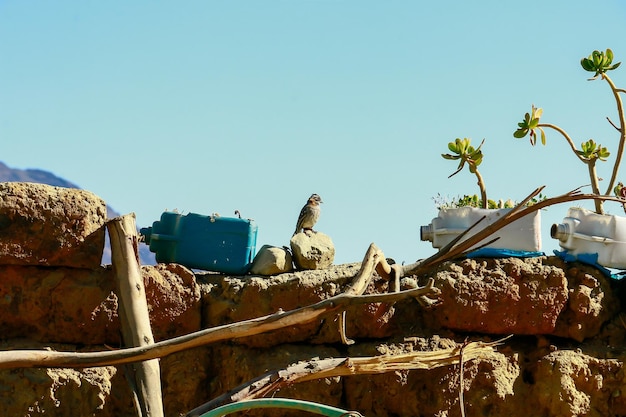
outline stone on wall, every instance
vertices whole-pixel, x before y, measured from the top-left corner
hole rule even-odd
[[[213,367],[211,371],[213,377],[209,390],[214,393],[225,393],[237,387],[243,382],[250,381],[269,372],[277,371],[285,368],[290,365],[316,357],[320,358],[341,357],[340,351],[330,346],[292,345],[282,345],[269,350],[252,349],[241,346],[225,344],[218,344],[212,349]],[[343,383],[340,378],[326,378],[296,384],[284,387],[279,391],[272,393],[277,397],[292,398],[322,403],[331,406],[340,406],[343,393],[342,387]],[[249,414],[256,416],[260,415],[277,417],[282,416],[307,416],[311,413],[297,412],[274,409],[261,413]]]
[[[301,271],[269,277],[257,277],[251,276],[233,277],[210,273],[198,274],[198,279],[203,287],[204,327],[213,327],[276,313],[281,310],[287,311],[314,304],[345,291],[358,270],[359,264],[348,264],[317,271]],[[238,339],[237,343],[258,347],[275,346],[284,343],[307,342],[316,344],[329,343],[338,343],[340,339],[336,317],[330,317],[324,320],[308,323],[258,335]],[[388,337],[393,331],[394,306],[380,303],[354,305],[347,309],[347,337],[366,338]],[[387,283],[378,278],[367,288],[366,293],[387,292]],[[415,303],[414,299],[406,301],[410,303]]]
[[[0,326],[3,338],[26,338],[31,340],[92,345],[107,344],[113,346],[121,345],[118,312],[118,299],[115,293],[115,279],[111,268],[101,267],[95,270],[67,268],[48,268],[13,266],[0,266]],[[142,267],[153,332],[156,341],[201,330],[200,290],[191,271],[177,264],[162,265]]]
[[[57,417],[136,417],[137,413],[134,408],[131,393],[126,375],[125,365],[77,369],[61,368],[25,368],[8,370],[0,369],[0,416]],[[178,417],[211,399],[212,394],[207,387],[207,369],[211,359],[208,349],[201,347],[169,355],[160,360],[164,411],[166,416]],[[77,345],[38,344],[17,342],[15,343],[0,343],[0,350],[17,349],[49,349],[68,352],[77,351]],[[88,352],[107,351],[112,347],[104,346],[90,346]]]
[[[459,416],[461,406],[459,396],[460,377],[459,366],[453,365],[427,370],[423,369],[403,370],[372,375],[358,375],[345,378],[344,387],[346,405],[348,409],[360,411],[364,415],[382,417],[405,416]],[[478,359],[465,362],[463,376],[464,398],[463,406],[468,416],[495,416],[524,415],[510,413],[511,408],[519,407],[519,403],[512,405],[511,398],[521,372],[518,358],[495,351],[482,355]],[[456,341],[435,336],[429,339],[415,338],[409,341],[382,344],[372,343],[362,343],[350,347],[349,354],[353,357],[388,355],[399,355],[416,351],[435,351],[459,346]]]
[[[105,344],[119,346],[119,324],[117,312],[118,305],[117,298],[113,292],[113,275],[111,270],[102,267],[93,270],[69,268],[43,268],[42,267],[12,266],[0,266],[0,326],[4,338],[27,338],[31,340],[64,343]]]
[[[294,262],[299,269],[308,270],[324,269],[330,267],[334,261],[335,249],[334,245],[330,237],[320,232],[300,232],[293,236],[290,241],[290,245],[293,253]]]
[[[254,275],[262,275],[267,276],[290,272],[293,270],[293,258],[287,247],[280,248],[268,245],[264,245],[258,252],[255,257],[250,270],[250,273]]]
[[[579,351],[564,350],[553,352],[541,358],[532,370],[533,392],[537,403],[533,415],[570,416],[617,416],[626,415],[626,398],[624,394],[624,357],[609,359],[594,358]]]
[[[209,381],[213,381],[215,376],[210,373],[209,367],[214,360],[210,347],[201,347],[179,352],[160,359],[162,388],[165,416],[172,417],[184,416],[187,412],[192,410],[213,398],[216,394],[209,389]],[[121,411],[116,417],[123,417]]]
[[[565,311],[559,316],[554,333],[558,336],[570,338],[580,342],[587,338],[596,336],[601,330],[602,326],[616,314],[618,313],[621,307],[619,298],[612,289],[608,278],[598,272],[596,268],[582,264],[575,264],[571,266],[564,266],[568,280],[569,297]]]
[[[595,268],[578,264],[570,265],[555,257],[543,257],[523,259],[514,258],[494,259],[467,259],[443,265],[435,275],[435,286],[441,290],[440,301],[430,312],[430,319],[442,327],[457,331],[491,334],[542,335],[553,335],[570,338],[579,341],[597,335],[602,327],[620,308],[619,299],[615,296],[608,280]]]
[[[177,264],[158,264],[154,266],[141,266],[144,280],[149,311],[154,336],[156,341],[167,339],[195,332],[201,330],[201,299],[200,288],[197,283],[193,272],[184,266]]]
[[[568,298],[567,280],[563,270],[555,267],[542,265],[537,259],[531,261],[508,257],[506,260],[492,259],[467,259],[454,263],[447,263],[439,269],[435,276],[435,286],[441,290],[440,303],[431,312],[433,319],[443,327],[456,331],[471,332],[479,332],[489,334],[550,334],[554,332],[559,315],[565,310]]]
[[[104,201],[89,191],[31,183],[6,182],[0,184],[0,265],[21,265],[58,266],[97,269],[101,263],[104,244],[106,213],[106,205]]]

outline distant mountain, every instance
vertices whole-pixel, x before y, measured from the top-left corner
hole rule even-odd
[[[8,167],[6,164],[0,161],[0,182],[29,182],[45,184],[55,186],[80,189],[76,184],[59,177],[47,171],[36,169],[17,169]],[[146,265],[152,265],[156,263],[155,256],[145,244],[139,244],[139,255],[141,264]],[[111,264],[111,257],[109,241],[107,234],[106,245],[104,251],[102,264]],[[114,218],[120,215],[120,214],[107,205],[107,218]]]
[[[0,162],[0,180],[3,182],[30,182],[48,184],[48,185],[65,187],[70,188],[80,188],[72,183],[56,176],[49,172],[37,169],[26,169],[24,170],[11,168],[2,162]]]

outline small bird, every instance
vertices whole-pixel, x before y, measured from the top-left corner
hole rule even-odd
[[[312,194],[309,198],[306,204],[302,208],[298,218],[296,228],[294,234],[291,236],[294,236],[301,231],[307,231],[307,230],[315,232],[313,228],[319,217],[320,213],[320,203],[322,203],[321,197],[317,194]]]

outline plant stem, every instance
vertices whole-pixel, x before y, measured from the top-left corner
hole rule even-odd
[[[591,180],[591,184],[592,190],[594,194],[600,195],[599,182],[595,166],[597,160],[593,159],[585,161],[588,167],[589,175]],[[604,214],[603,207],[603,202],[600,200],[594,200],[595,208],[597,214]]]
[[[606,195],[609,195],[613,190],[617,177],[623,154],[626,143],[626,118],[622,101],[619,93],[625,91],[621,89],[617,89],[615,85],[608,75],[603,72],[602,78],[607,81],[613,93],[616,102],[620,123],[619,127],[620,133],[620,138],[615,163],[613,169],[612,175],[607,188]]]
[[[597,195],[601,195],[599,185],[599,181],[595,166],[595,160],[586,158],[580,155],[571,137],[561,128],[555,125],[549,124],[539,124],[538,127],[550,128],[560,133],[564,137],[579,160],[580,160],[587,165],[593,193]],[[604,213],[602,200],[594,200],[596,214],[602,214]],[[617,157],[621,159],[621,154],[623,151],[623,143],[620,144],[622,148]],[[613,187],[610,186],[605,194],[605,195],[609,195]],[[617,174],[616,169],[614,169],[614,178]],[[622,138],[624,138],[622,127]],[[616,162],[618,168],[617,160]]]
[[[540,127],[550,128],[561,134],[566,140],[574,153],[582,162],[587,163],[587,160],[579,155],[577,151],[577,149],[573,141],[569,135],[561,128],[558,126],[551,124],[545,123],[541,123],[537,125]]]
[[[488,207],[486,188],[483,179],[481,175],[477,169],[475,169],[475,174],[477,178],[478,182],[478,185],[480,189],[482,201],[482,208],[485,209]]]

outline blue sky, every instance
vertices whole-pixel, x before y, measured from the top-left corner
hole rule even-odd
[[[587,172],[562,139],[550,131],[546,148],[511,137],[517,123],[533,104],[544,109],[544,120],[564,127],[578,142],[592,138],[613,150],[619,137],[604,119],[618,117],[607,85],[601,81],[589,82],[578,61],[596,49],[612,48],[618,61],[626,61],[626,4],[620,0],[595,2],[411,1],[324,0],[316,1],[74,1],[0,1],[0,160],[12,167],[45,169],[99,195],[120,213],[136,212],[138,226],[149,226],[166,209],[207,214],[231,215],[236,208],[259,226],[258,244],[288,245],[300,208],[311,193],[319,193],[324,201],[317,229],[331,236],[336,246],[336,263],[359,261],[372,241],[397,262],[411,262],[435,253],[429,242],[420,242],[419,229],[437,215],[433,199],[438,193],[450,197],[479,191],[469,171],[447,179],[457,165],[440,157],[455,137],[470,137],[476,145],[484,138],[482,171],[490,198],[521,199],[539,185],[546,185],[546,195],[556,195],[588,183]],[[559,246],[547,233],[552,223],[562,220],[568,207],[560,205],[543,212],[543,250],[550,253]],[[626,87],[626,65],[612,74],[617,86]],[[608,210],[619,214],[621,207],[609,205]],[[608,179],[607,163],[599,168]]]

